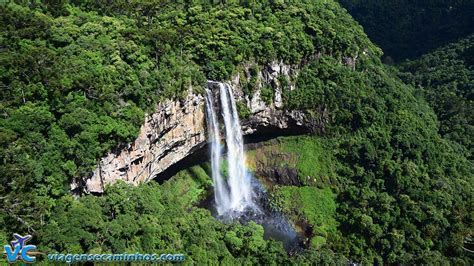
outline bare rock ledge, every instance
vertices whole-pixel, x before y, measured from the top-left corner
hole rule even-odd
[[[121,180],[133,185],[149,181],[167,169],[205,146],[207,141],[207,135],[205,111],[205,101],[202,95],[194,94],[191,87],[186,98],[179,100],[169,100],[159,103],[155,112],[147,115],[136,140],[117,152],[108,154],[101,159],[97,167],[90,176],[80,178],[71,183],[71,190],[87,192],[102,193],[105,186]],[[234,95],[237,100],[245,103],[251,114],[247,119],[241,120],[243,135],[256,134],[260,131],[269,130],[276,134],[280,130],[321,131],[328,118],[326,110],[321,110],[317,117],[310,116],[303,111],[295,110],[291,111],[282,109],[282,93],[277,77],[281,75],[292,76],[297,75],[297,69],[280,63],[275,63],[265,67],[258,74],[257,91],[250,97],[245,97],[239,85],[240,75],[234,76],[229,83],[233,86]],[[259,94],[263,83],[274,87],[274,101],[269,105],[264,102]],[[208,86],[217,97],[218,91],[216,82],[209,81]],[[247,70],[244,78],[250,78]],[[294,89],[294,85],[290,84],[290,89]]]

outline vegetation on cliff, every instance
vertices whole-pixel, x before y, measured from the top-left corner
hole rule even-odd
[[[470,35],[469,37],[441,48],[416,60],[405,62],[398,66],[401,71],[400,75],[405,82],[413,85],[426,99],[435,112],[440,123],[439,132],[445,137],[461,144],[467,148],[467,156],[472,159],[474,152],[474,79],[474,35]]]
[[[303,106],[310,107],[309,103],[317,103],[328,108],[335,117],[327,132],[327,136],[333,144],[340,184],[338,198],[339,205],[338,212],[339,227],[345,239],[338,248],[345,249],[349,257],[370,263],[374,261],[384,262],[427,263],[427,257],[445,264],[448,260],[470,259],[462,248],[463,240],[469,233],[472,223],[471,213],[473,173],[472,162],[467,160],[458,146],[439,136],[436,116],[422,99],[415,97],[414,90],[396,78],[380,64],[359,64],[358,69],[353,71],[331,59],[323,59],[312,64],[298,76],[297,86],[302,90],[289,92],[289,103],[293,102],[291,93],[305,94]]]
[[[0,119],[0,240],[9,240],[12,233],[31,232],[41,250],[69,253],[134,252],[184,252],[190,261],[198,263],[305,263],[345,263],[349,260],[364,263],[473,263],[463,248],[463,240],[473,232],[473,165],[466,157],[466,150],[443,135],[469,146],[456,138],[450,120],[437,111],[441,119],[441,136],[436,115],[414,88],[401,82],[394,73],[380,63],[381,51],[371,43],[359,25],[334,1],[201,1],[134,1],[126,4],[112,1],[73,1],[17,3],[0,4],[0,108],[2,115]],[[323,135],[287,140],[281,149],[287,153],[299,152],[305,157],[294,163],[304,181],[305,176],[336,175],[337,183],[303,183],[301,187],[284,186],[275,190],[275,201],[282,211],[311,223],[319,232],[312,241],[312,248],[294,257],[288,257],[280,243],[263,239],[263,229],[260,225],[221,224],[197,204],[205,195],[209,184],[208,167],[197,166],[179,174],[161,185],[154,183],[131,188],[122,184],[109,187],[101,197],[89,195],[76,199],[69,195],[69,183],[75,178],[87,176],[102,155],[135,138],[145,112],[152,110],[157,102],[165,98],[180,98],[192,87],[200,91],[206,78],[224,80],[237,72],[240,65],[248,61],[264,64],[277,60],[300,65],[302,69],[295,79],[297,90],[291,90],[282,83],[285,108],[314,112],[326,108],[332,117]],[[415,69],[417,63],[408,63],[405,68],[415,74],[406,78],[410,82],[437,89],[445,87],[425,80],[436,80]],[[472,80],[470,72],[466,72],[465,83],[442,83],[466,94]],[[439,98],[427,92],[428,100],[435,104]],[[348,57],[355,61],[355,68],[343,63]],[[443,58],[450,48],[433,56]],[[323,209],[312,199],[326,203]],[[266,87],[265,98],[274,93]],[[470,112],[458,112],[467,119]],[[419,62],[430,62],[429,56]],[[325,162],[332,165],[311,165]]]

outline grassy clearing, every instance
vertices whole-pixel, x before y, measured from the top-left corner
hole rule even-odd
[[[280,137],[255,150],[251,150],[246,152],[247,160],[247,164],[250,170],[255,173],[263,172],[262,168],[289,168],[297,170],[299,182],[304,185],[312,186],[325,187],[329,185],[337,184],[337,180],[335,172],[335,162],[333,158],[333,150],[327,140],[323,138],[314,136],[293,136],[291,137]],[[258,177],[266,178],[266,176],[260,176]]]
[[[289,137],[281,138],[281,145],[280,145],[282,152],[287,152],[296,155],[298,159],[296,166],[298,170],[298,174],[300,181],[304,184],[320,183],[318,181],[325,183],[335,176],[334,172],[334,167],[331,149],[328,148],[328,146],[322,138],[310,136],[300,136],[298,137]]]
[[[179,201],[184,208],[190,207],[200,202],[204,198],[206,197],[208,189],[212,185],[212,181],[211,177],[207,174],[206,170],[207,168],[205,164],[201,165],[197,165],[181,171],[168,181],[163,184],[166,188],[176,195],[180,197]]]
[[[309,224],[313,232],[313,237],[311,241],[311,246],[317,249],[324,245],[329,237],[337,233],[337,223],[334,217],[336,213],[336,209],[337,205],[335,201],[336,196],[329,187],[323,189],[307,186],[303,187],[289,186],[276,186],[271,194],[271,201],[273,206],[278,210],[289,216],[292,221],[304,221]]]

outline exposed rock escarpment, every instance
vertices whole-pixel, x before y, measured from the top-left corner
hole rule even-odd
[[[203,126],[205,122],[205,115],[203,111],[204,101],[202,95],[190,94],[183,100],[177,101],[168,100],[158,105],[155,112],[145,117],[145,122],[140,129],[139,135],[135,141],[125,147],[117,153],[110,153],[105,157],[101,159],[99,165],[93,173],[91,177],[83,180],[84,189],[89,192],[102,192],[106,184],[114,183],[118,180],[122,180],[128,183],[135,184],[148,181],[156,175],[194,151],[204,146],[206,139],[206,131]]]
[[[71,185],[72,189],[80,189],[86,192],[103,192],[105,186],[121,180],[131,184],[136,184],[149,181],[176,163],[204,147],[207,141],[207,136],[205,110],[205,102],[203,96],[195,93],[190,89],[186,98],[179,100],[167,100],[158,105],[155,112],[146,116],[145,121],[136,140],[117,152],[109,154],[101,159],[98,166],[91,176],[77,180]],[[302,132],[318,130],[322,130],[328,116],[324,109],[317,117],[298,110],[291,111],[283,109],[282,94],[282,89],[277,78],[282,75],[289,77],[297,75],[297,69],[280,63],[276,63],[267,66],[257,73],[256,89],[251,97],[244,94],[241,85],[243,79],[250,79],[250,74],[247,68],[244,72],[245,77],[238,75],[234,76],[229,83],[233,86],[236,99],[245,105],[251,113],[249,117],[241,121],[243,134],[245,135],[262,133],[270,131],[277,135],[279,130],[297,130]],[[265,85],[272,86],[274,91],[273,100],[269,103],[262,100],[261,89]],[[214,88],[217,83],[209,81],[208,86],[216,95],[219,90]],[[289,89],[296,89],[290,82]]]

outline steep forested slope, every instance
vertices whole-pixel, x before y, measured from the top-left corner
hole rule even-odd
[[[425,53],[463,37],[474,32],[474,2],[469,0],[427,0],[417,1],[405,0],[389,1],[367,0],[338,0],[364,28],[370,38],[383,49],[385,56],[389,56],[396,61],[398,61],[409,58],[413,59]],[[392,61],[388,58],[387,62]]]
[[[423,56],[417,60],[405,62],[398,67],[403,72],[401,76],[407,83],[411,83],[419,89],[426,98],[436,113],[440,123],[440,132],[443,136],[456,141],[464,145],[468,150],[471,157],[474,151],[473,143],[474,131],[474,35],[471,36],[449,45],[429,54]]]
[[[290,62],[298,62],[317,52],[330,52],[339,57],[346,54],[355,54],[364,49],[375,49],[365,37],[361,28],[355,26],[350,17],[333,3],[312,5],[256,4],[248,7],[229,4],[227,9],[203,1],[202,5],[194,4],[137,2],[133,5],[117,7],[108,3],[92,1],[79,7],[63,4],[52,6],[33,3],[25,6],[14,4],[2,5],[1,55],[2,133],[2,168],[2,193],[10,193],[16,190],[24,192],[9,200],[19,201],[23,195],[31,200],[24,200],[22,204],[33,204],[35,196],[45,197],[42,201],[63,195],[71,178],[88,174],[98,157],[118,144],[132,141],[143,118],[143,111],[151,110],[160,98],[179,97],[192,85],[197,92],[204,84],[205,78],[225,78],[244,60],[268,61],[281,57]],[[49,209],[51,202],[41,207]],[[346,33],[342,37],[334,32]],[[18,206],[11,201],[10,206]],[[37,214],[44,212],[36,209]]]
[[[344,239],[338,248],[347,249],[352,258],[376,258],[380,256],[386,261],[421,261],[429,257],[441,259],[443,253],[448,256],[466,256],[461,247],[463,236],[467,235],[472,224],[471,211],[472,195],[472,164],[463,157],[458,147],[439,137],[436,118],[424,101],[416,98],[412,89],[394,78],[380,64],[360,65],[360,71],[353,71],[330,60],[323,59],[308,67],[298,78],[299,90],[291,91],[289,102],[308,108],[315,104],[327,106],[335,115],[334,127],[329,135],[337,166],[337,173],[341,183],[339,187],[339,215],[340,229]],[[291,97],[302,94],[306,97]]]
[[[380,52],[345,11],[332,1],[289,1],[231,1],[215,3],[204,1],[137,1],[124,5],[106,1],[92,1],[50,4],[0,4],[0,84],[1,88],[0,149],[0,199],[0,239],[5,243],[13,232],[31,232],[42,251],[82,252],[183,252],[194,262],[257,263],[348,262],[428,263],[432,261],[473,263],[462,248],[463,241],[472,228],[472,166],[455,145],[439,136],[436,116],[423,100],[415,97],[413,88],[404,84],[380,63]],[[327,161],[337,182],[329,184],[306,183],[300,188],[282,188],[275,195],[283,211],[292,211],[291,201],[297,197],[306,203],[296,213],[318,228],[320,220],[330,221],[330,229],[320,231],[311,249],[289,258],[279,242],[263,240],[263,228],[258,225],[222,224],[216,221],[207,210],[197,207],[210,187],[207,166],[197,166],[179,174],[163,185],[147,184],[135,188],[119,185],[110,188],[100,197],[88,195],[76,200],[69,195],[69,182],[75,177],[88,175],[100,156],[135,137],[145,111],[150,111],[163,98],[182,97],[191,85],[196,92],[202,91],[206,78],[224,80],[239,71],[239,67],[247,62],[267,63],[275,60],[298,65],[303,69],[294,81],[298,89],[290,90],[282,80],[285,108],[315,112],[327,108],[332,118],[324,135],[307,137],[311,140],[325,145],[299,145],[298,141],[285,144],[288,151],[300,150],[304,154],[312,154],[315,146],[333,159]],[[311,202],[314,193],[331,203],[323,219],[317,218],[318,206]],[[309,156],[298,166],[306,176],[322,174],[310,171],[318,161]],[[341,63],[348,58],[357,58],[354,68]]]

